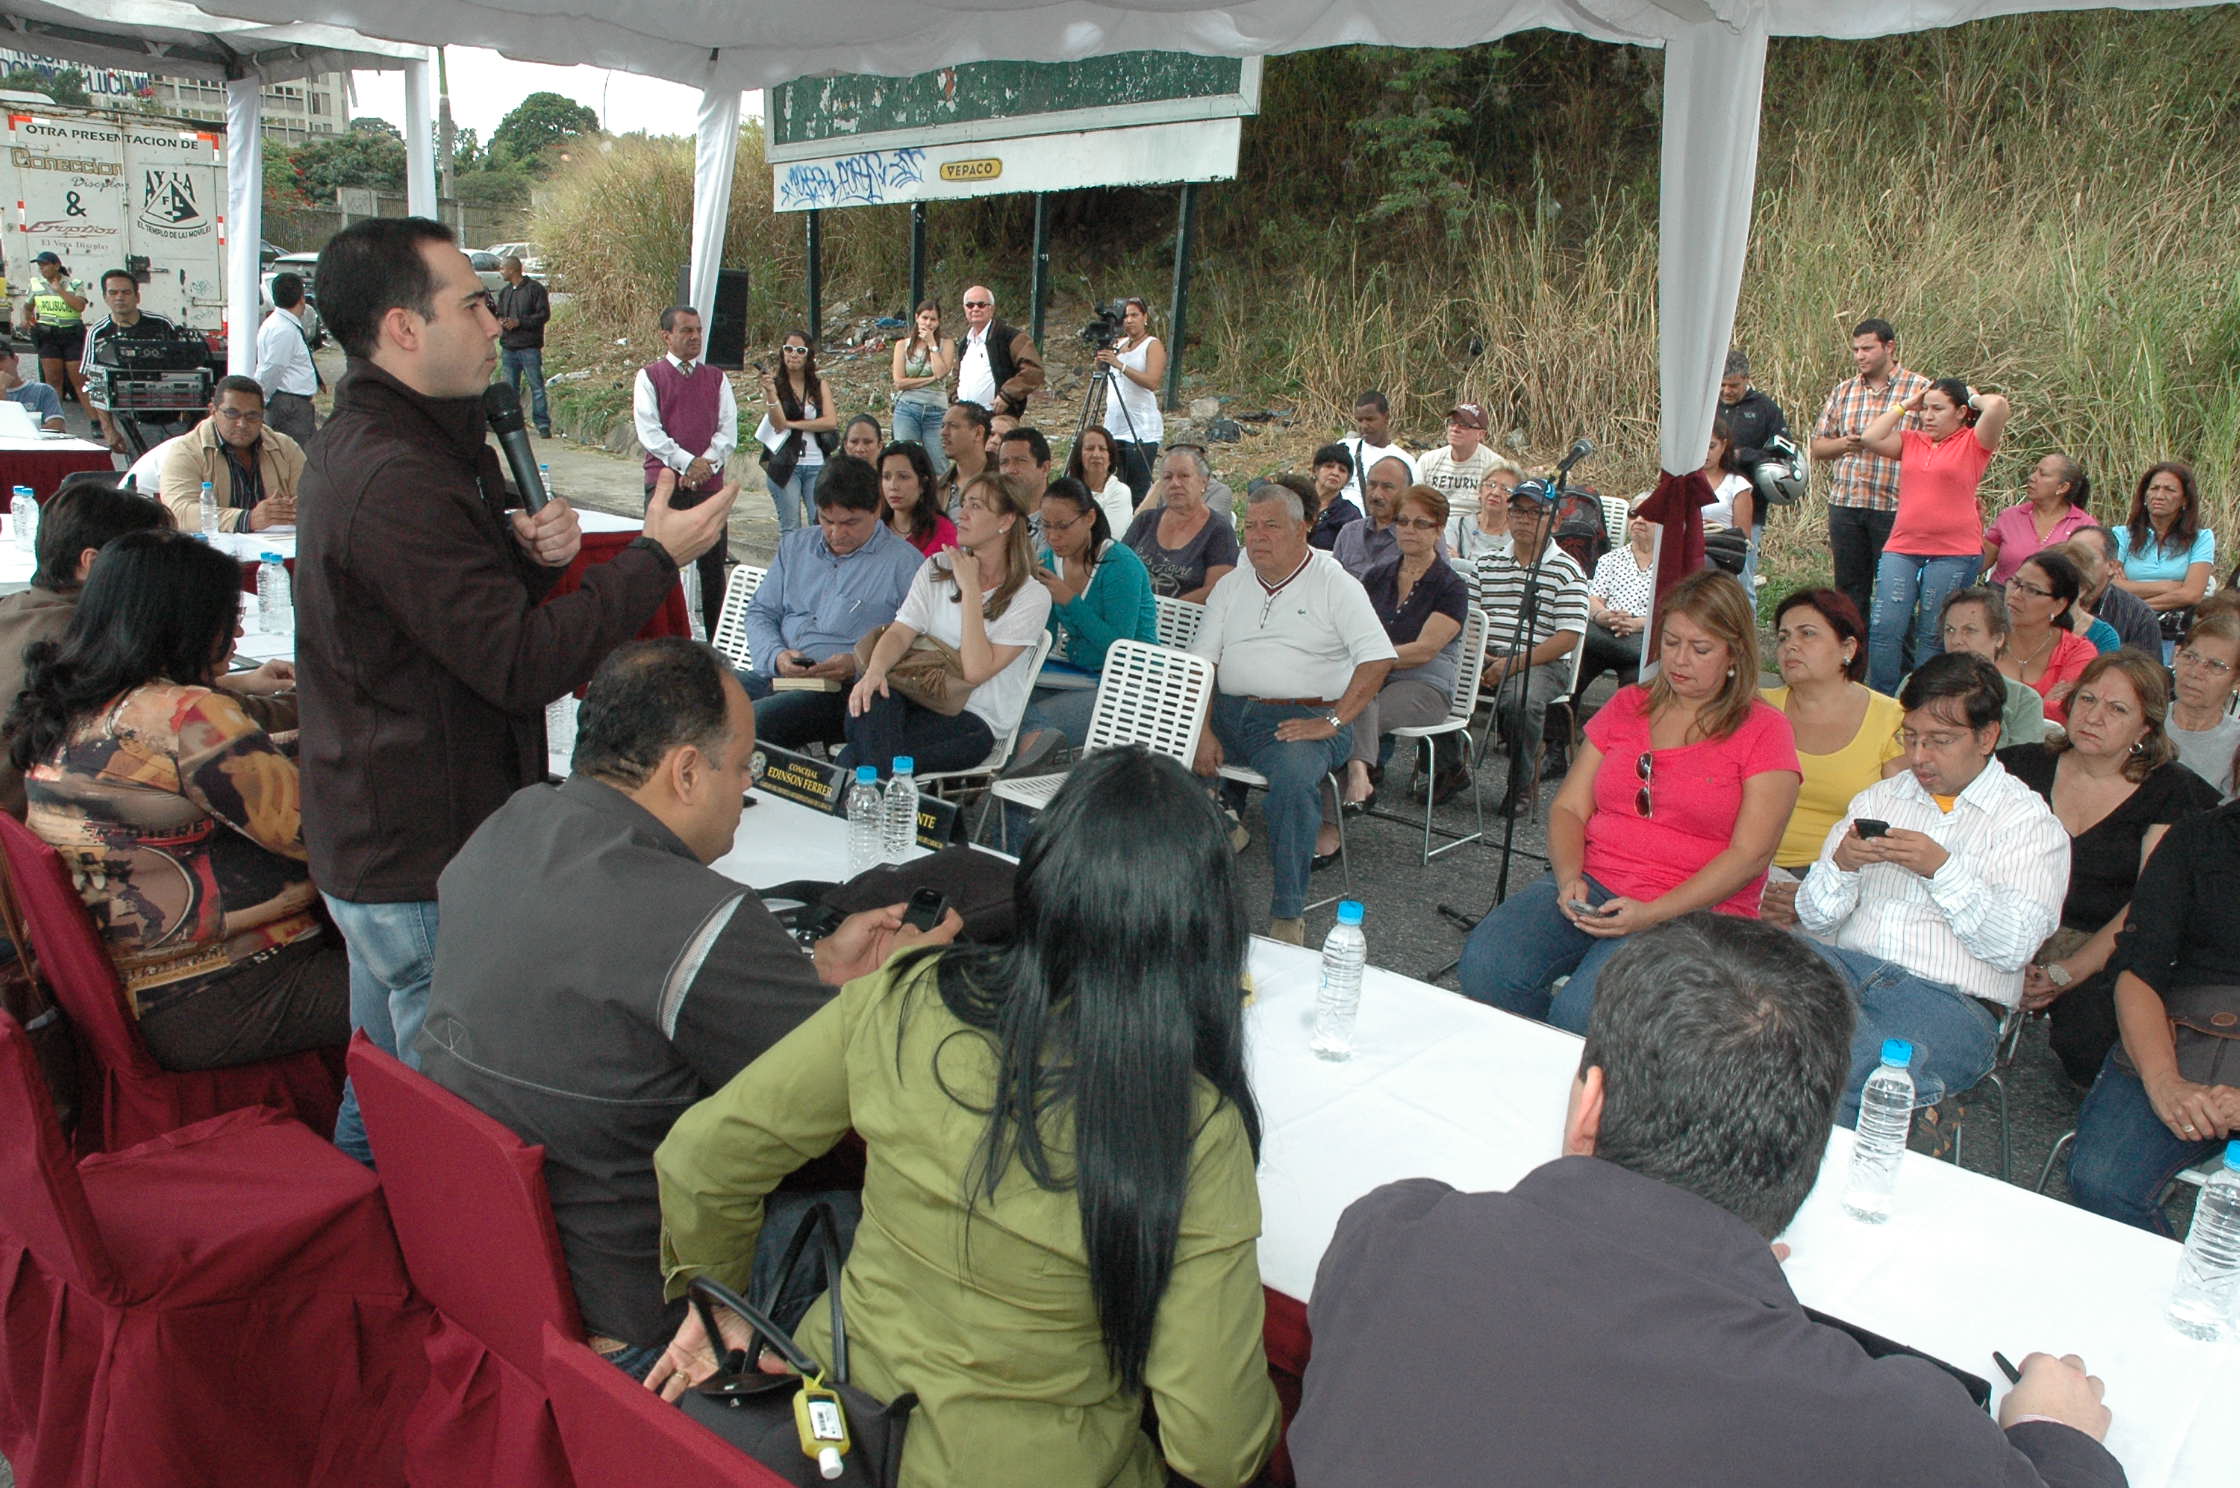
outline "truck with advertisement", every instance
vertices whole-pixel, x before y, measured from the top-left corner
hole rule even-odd
[[[222,133],[215,125],[124,109],[84,108],[28,102],[19,93],[0,103],[6,126],[0,142],[0,211],[7,213],[0,244],[18,332],[22,330],[21,300],[37,280],[33,257],[52,250],[73,276],[88,283],[88,324],[103,317],[98,278],[111,269],[128,270],[140,284],[142,308],[203,336],[222,372],[225,344],[226,177]]]

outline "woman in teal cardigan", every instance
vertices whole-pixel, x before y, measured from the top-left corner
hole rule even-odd
[[[1050,485],[1041,505],[1042,534],[1049,552],[1033,576],[1048,592],[1052,601],[1048,627],[1056,640],[1023,720],[1018,757],[1027,758],[1038,734],[1055,732],[1077,750],[1085,744],[1104,658],[1111,644],[1122,639],[1156,643],[1156,613],[1148,570],[1133,550],[1114,540],[1107,516],[1083,483],[1069,476]]]

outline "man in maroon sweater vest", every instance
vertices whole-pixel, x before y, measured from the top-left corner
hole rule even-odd
[[[634,426],[646,453],[644,467],[648,502],[664,470],[675,471],[678,483],[670,504],[678,510],[690,509],[718,491],[728,459],[737,446],[738,416],[735,396],[724,373],[702,361],[702,317],[688,305],[665,308],[658,323],[667,354],[642,368],[635,379],[633,404]],[[727,544],[720,541],[697,562],[701,606],[708,634],[713,635],[723,599]]]

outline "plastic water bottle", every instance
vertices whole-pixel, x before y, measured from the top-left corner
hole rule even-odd
[[[1913,1051],[1909,1041],[1890,1038],[1884,1042],[1881,1063],[1864,1085],[1855,1133],[1852,1166],[1842,1203],[1853,1216],[1870,1223],[1882,1223],[1891,1215],[1899,1165],[1906,1148],[1914,1106],[1915,1087],[1909,1067]]]
[[[293,633],[292,585],[281,554],[274,552],[266,552],[261,555],[256,581],[259,627],[266,635],[283,635]]]
[[[899,863],[909,858],[917,844],[919,794],[914,781],[914,758],[910,756],[895,756],[891,777],[885,788],[883,803],[883,861]]]
[[[219,530],[218,510],[212,481],[201,482],[199,501],[199,515],[200,529],[205,541],[210,541]]]
[[[2224,1170],[2212,1176],[2199,1195],[2166,1312],[2171,1324],[2186,1336],[2203,1341],[2217,1341],[2235,1326],[2234,1303],[2240,1296],[2240,1138],[2226,1144]]]
[[[1336,921],[1323,946],[1312,1050],[1318,1057],[1330,1060],[1349,1059],[1354,1050],[1354,1034],[1366,957],[1366,943],[1362,925],[1365,907],[1357,901],[1341,900],[1337,906]]]
[[[13,536],[16,546],[23,551],[35,554],[39,514],[39,505],[30,486],[20,484],[13,487],[11,505]]]
[[[876,766],[858,765],[855,781],[846,798],[846,814],[848,825],[848,874],[851,879],[880,863],[884,836],[883,803]]]
[[[579,712],[579,701],[572,692],[564,694],[547,706],[546,715],[547,749],[548,756],[571,760],[578,730]]]

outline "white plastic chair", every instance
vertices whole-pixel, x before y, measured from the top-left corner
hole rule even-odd
[[[1609,541],[1613,550],[1622,550],[1628,545],[1630,516],[1629,503],[1612,497],[1598,496]]]
[[[996,739],[989,756],[976,766],[948,771],[917,772],[915,778],[919,788],[947,798],[950,790],[966,790],[984,786],[1008,763],[1023,719],[1025,706],[1023,702],[1020,712]],[[1045,630],[1035,644],[1028,665],[1030,698],[1034,679],[1038,676],[1052,644],[1050,632]]]
[[[1169,647],[1130,640],[1114,641],[1106,653],[1082,755],[1113,747],[1139,743],[1189,766],[1195,758],[1216,673],[1210,661]],[[1034,810],[1045,808],[1068,776],[1064,771],[996,782],[991,791],[992,799]]]
[[[1469,727],[1475,712],[1483,669],[1488,621],[1486,612],[1472,605],[1467,614],[1461,638],[1461,654],[1447,718],[1431,725],[1394,728],[1389,731],[1394,738],[1424,740],[1430,756],[1424,786],[1424,840],[1420,864],[1427,866],[1433,857],[1484,836],[1482,796],[1477,776],[1473,774],[1471,787],[1478,829],[1466,835],[1434,827],[1432,798],[1438,771],[1440,737],[1460,733],[1458,759],[1467,763],[1471,752]],[[1380,811],[1369,813],[1395,821],[1408,820],[1393,813]],[[1431,846],[1434,834],[1451,839],[1435,849]],[[1572,684],[1576,687],[1576,667]]]
[[[738,669],[753,670],[751,650],[745,623],[747,609],[756,591],[767,576],[768,569],[742,563],[736,566],[728,582],[711,645]]]
[[[1156,633],[1160,644],[1179,650],[1187,650],[1195,639],[1204,617],[1204,607],[1196,602],[1155,595]]]

